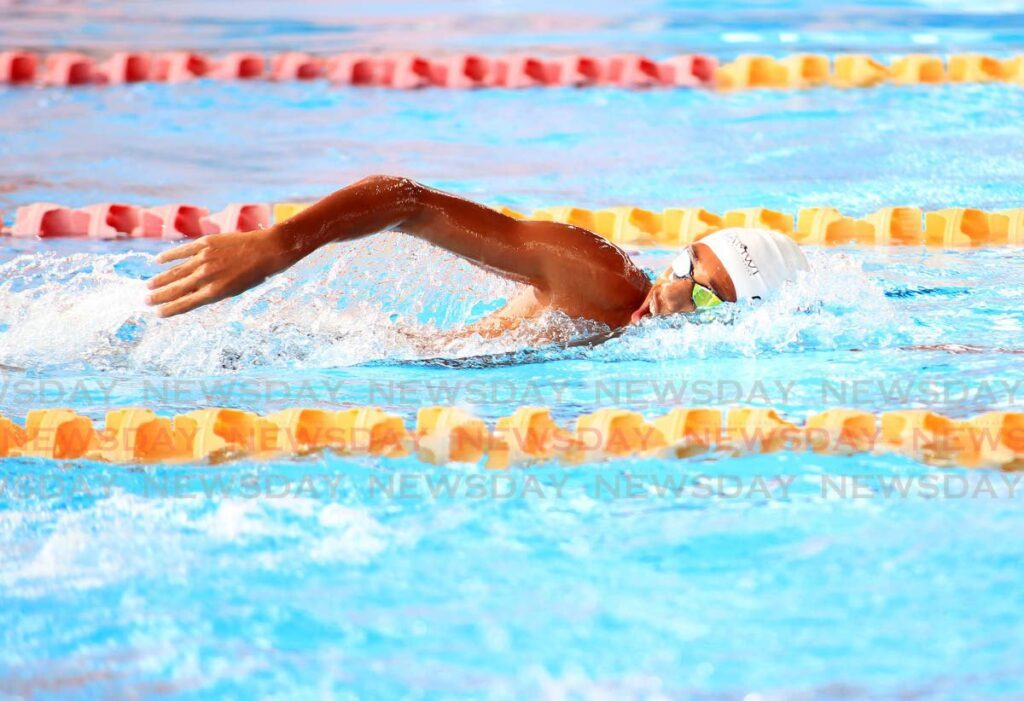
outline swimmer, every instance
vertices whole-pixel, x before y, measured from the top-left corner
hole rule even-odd
[[[558,310],[572,318],[592,320],[617,331],[646,317],[692,312],[721,303],[761,297],[809,267],[803,253],[790,238],[774,231],[755,229],[724,229],[688,246],[653,283],[622,249],[594,233],[576,226],[554,222],[517,220],[482,205],[422,185],[403,177],[371,176],[331,194],[292,217],[263,230],[208,235],[161,253],[157,262],[181,262],[149,280],[148,304],[158,306],[158,315],[168,318],[243,293],[286,269],[325,244],[355,240],[384,231],[397,230],[433,244],[501,276],[526,285],[526,291],[466,330],[492,338],[548,311]]]

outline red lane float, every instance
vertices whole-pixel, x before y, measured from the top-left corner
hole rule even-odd
[[[204,57],[198,54],[182,51],[161,53],[154,57],[151,74],[152,81],[181,82],[194,79],[206,75],[210,68],[210,62]]]
[[[13,231],[14,236],[26,236],[55,237],[84,235],[88,232],[89,222],[89,215],[83,212],[50,203],[39,203],[18,208]]]
[[[271,206],[263,203],[235,203],[212,215],[207,208],[184,204],[171,204],[148,208],[143,208],[121,203],[98,203],[79,209],[69,208],[50,203],[38,203],[18,208],[14,225],[9,233],[16,237],[35,237],[46,238],[79,236],[101,239],[138,238],[159,238],[167,240],[190,238],[230,231],[249,231],[269,226],[271,218]]]
[[[661,84],[680,87],[699,87],[708,85],[713,81],[718,62],[715,58],[699,55],[680,55],[661,62],[658,67]]]
[[[45,57],[43,83],[52,86],[69,86],[89,84],[95,81],[97,74],[92,60],[83,54],[71,52],[58,52]]]
[[[243,203],[230,204],[222,211],[208,216],[207,221],[216,227],[218,233],[238,231],[250,231],[271,226],[271,208],[269,204]]]
[[[548,61],[549,83],[553,85],[582,87],[596,84],[602,80],[603,74],[603,63],[597,58],[579,55],[571,55]]]
[[[427,59],[421,56],[409,53],[399,53],[385,56],[381,60],[380,85],[385,85],[397,89],[416,89],[431,85],[431,64]]]
[[[264,59],[260,54],[244,52],[235,52],[227,55],[220,61],[215,63],[208,74],[212,78],[224,80],[234,79],[251,80],[263,77],[265,70]]]
[[[458,54],[444,59],[432,61],[430,65],[430,75],[433,84],[442,87],[462,89],[486,86],[492,69],[490,59],[476,54]]]
[[[322,77],[324,70],[324,64],[323,60],[301,52],[290,52],[274,56],[271,63],[271,78],[276,81],[297,80],[312,80]]]
[[[139,228],[131,234],[138,237],[172,239],[195,238],[208,234],[217,233],[216,226],[207,221],[209,210],[205,208],[181,204],[170,204],[157,207],[141,210],[141,220]]]
[[[79,211],[89,216],[87,234],[90,238],[107,239],[121,238],[132,235],[139,227],[141,223],[141,209],[132,205],[113,203],[104,203],[87,206]]]
[[[232,52],[217,59],[181,50],[151,54],[139,52],[118,52],[98,62],[84,53],[58,52],[46,55],[39,70],[40,60],[34,53],[13,50],[0,53],[0,83],[60,86],[146,82],[182,82],[202,77],[224,80],[268,80],[275,81],[327,79],[340,85],[371,86],[412,89],[434,86],[459,89],[489,87],[511,88],[608,85],[630,88],[665,86],[694,87],[712,83],[717,60],[701,55],[679,55],[660,62],[639,54],[623,54],[604,58],[582,55],[569,55],[551,58],[519,53],[494,57],[465,52],[432,59],[408,52],[378,54],[344,53],[324,58],[301,52],[287,52],[271,56],[268,63],[263,55],[250,52]]]
[[[141,53],[117,52],[97,67],[95,76],[96,82],[114,84],[133,83],[151,80],[152,59],[149,54]]]
[[[655,86],[660,83],[659,67],[656,62],[648,58],[634,54],[627,54],[610,57],[607,62],[603,80],[608,84],[626,88],[646,88]]]
[[[20,51],[6,51],[0,53],[0,83],[20,84],[33,82],[36,78],[38,66],[38,58],[33,54]]]
[[[535,57],[526,55],[516,55],[496,59],[492,65],[491,85],[508,88],[522,88],[548,85],[550,80],[548,67],[545,62]]]
[[[384,67],[384,62],[364,54],[352,53],[345,53],[329,58],[326,63],[326,77],[333,83],[341,85],[370,86],[368,85],[382,84],[378,74]],[[418,87],[418,85],[410,85],[402,87]]]

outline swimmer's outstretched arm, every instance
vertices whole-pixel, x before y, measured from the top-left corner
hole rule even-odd
[[[533,285],[549,304],[568,313],[616,325],[628,322],[629,315],[642,303],[650,284],[644,274],[621,249],[585,229],[558,223],[518,220],[476,203],[419,184],[403,177],[371,176],[326,197],[296,215],[265,230],[219,234],[201,238],[161,253],[157,262],[183,261],[151,279],[148,304],[159,305],[159,316],[174,316],[242,293],[287,268],[327,243],[355,240],[381,231],[398,230],[429,242],[510,279]]]

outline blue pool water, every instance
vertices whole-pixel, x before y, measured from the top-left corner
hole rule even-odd
[[[412,457],[388,460],[320,454],[278,461],[144,468],[20,459],[0,461],[0,698],[328,698],[959,698],[1024,695],[1024,596],[1019,585],[1024,482],[1018,473],[934,467],[899,456],[784,454],[669,460],[642,458],[565,468],[550,463],[496,474],[480,465],[431,466]],[[285,407],[378,405],[413,422],[418,407],[454,403],[492,422],[522,404],[547,404],[561,424],[603,406],[622,406],[656,417],[675,405],[768,405],[795,421],[835,404],[871,410],[926,407],[959,418],[1024,404],[1024,253],[1018,250],[809,249],[813,272],[763,306],[720,309],[699,318],[652,321],[596,348],[520,350],[541,330],[584,330],[556,317],[503,341],[438,342],[433,332],[479,318],[515,290],[507,284],[397,233],[321,252],[236,301],[160,321],[141,303],[160,243],[0,240],[0,365],[0,414],[20,420],[31,407],[70,406],[100,422],[109,407],[146,404],[166,416],[216,404],[268,413]],[[831,205],[857,216],[887,205],[1014,207],[1022,203],[1024,90],[1009,85],[721,95],[689,91],[351,92],[323,85],[199,83],[74,90],[0,89],[0,211],[33,201],[225,204],[315,198],[371,172],[396,172],[491,203],[523,209],[559,204],[778,208]],[[443,4],[431,12],[403,2],[341,14],[334,3],[240,5],[223,3],[0,5],[0,45],[108,50],[122,46],[336,50],[391,47],[676,52],[972,50],[1011,54],[1024,36],[1024,15],[1016,2],[984,10],[953,3],[878,2],[851,8],[810,3],[716,5],[654,1],[554,12],[541,3]],[[896,479],[920,487],[941,478],[939,494],[913,487],[904,498],[885,491]],[[868,487],[842,497],[822,487],[855,479]],[[657,270],[672,252],[635,252],[641,263]],[[490,479],[483,497],[455,479]],[[379,488],[405,478],[407,490]]]

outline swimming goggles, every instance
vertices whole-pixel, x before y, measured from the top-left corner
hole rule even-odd
[[[693,269],[694,265],[692,248],[688,247],[674,259],[671,265],[672,276],[674,280],[688,279],[693,283],[692,300],[697,309],[715,307],[723,302],[712,290],[696,282],[693,278]]]

